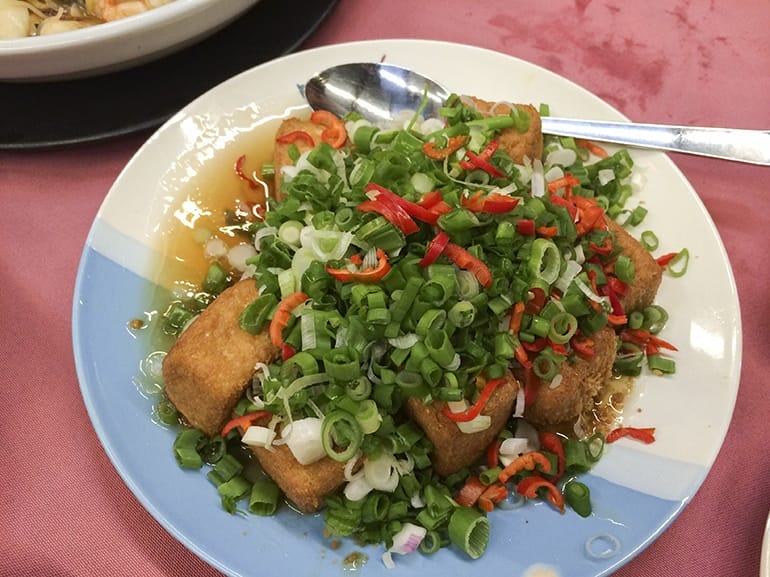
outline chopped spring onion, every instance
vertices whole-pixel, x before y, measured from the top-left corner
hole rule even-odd
[[[590,498],[590,489],[583,483],[575,480],[571,480],[564,486],[564,494],[567,504],[582,517],[588,517],[592,511],[592,506]]]
[[[355,417],[346,411],[342,410],[336,410],[327,414],[323,421],[321,433],[321,440],[325,453],[335,461],[344,462],[353,457],[358,451],[362,441],[364,433],[361,426]]]
[[[659,245],[659,240],[657,236],[653,231],[648,230],[641,233],[640,238],[640,242],[644,248],[650,251],[656,251]]]
[[[689,265],[690,254],[688,249],[684,248],[676,254],[674,258],[668,262],[667,267],[666,267],[669,274],[674,277],[681,277],[686,273]]]
[[[247,496],[251,490],[251,484],[247,479],[237,474],[235,477],[219,485],[217,489],[221,497],[223,509],[231,513],[235,513],[237,509],[237,502]]]
[[[383,419],[378,407],[375,401],[371,399],[364,399],[360,405],[358,411],[355,416],[364,434],[371,434],[377,431],[382,423]]]
[[[296,247],[300,247],[300,234],[304,226],[302,222],[294,220],[290,220],[281,224],[278,230],[278,237],[284,242],[289,245]]]
[[[542,280],[550,285],[554,283],[559,277],[561,260],[560,252],[555,243],[549,239],[543,238],[536,238],[532,244],[532,249],[528,264],[530,270],[534,277]]]
[[[198,447],[204,436],[200,430],[196,429],[183,429],[178,433],[173,445],[174,457],[181,468],[200,469],[204,462],[198,452]]]
[[[477,559],[484,554],[489,540],[490,532],[490,523],[483,513],[476,508],[466,507],[457,507],[451,515],[448,527],[449,537],[451,541],[473,559]]]
[[[277,508],[280,494],[280,490],[276,484],[269,480],[259,480],[253,483],[249,500],[249,511],[255,515],[264,516],[270,516],[274,514]]]

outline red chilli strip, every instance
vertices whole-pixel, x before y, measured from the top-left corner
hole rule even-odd
[[[517,486],[517,492],[525,497],[533,499],[539,496],[538,491],[541,489],[547,489],[546,499],[562,513],[564,513],[564,498],[560,490],[554,484],[547,480],[534,475],[525,478],[520,481]]]
[[[512,211],[518,204],[519,200],[518,198],[498,193],[491,193],[484,199],[482,211],[487,213],[498,214],[506,213]]]
[[[448,405],[444,405],[443,414],[449,419],[456,422],[469,422],[478,416],[486,405],[497,387],[505,382],[505,378],[490,379],[484,386],[476,402],[465,411],[456,413],[451,411]]]
[[[580,185],[580,180],[570,173],[568,173],[564,176],[556,179],[548,183],[548,190],[552,193],[562,188],[566,188],[565,197],[570,197],[572,188]]]
[[[481,495],[486,491],[487,487],[477,476],[470,476],[455,497],[455,501],[461,506],[468,507],[475,505]]]
[[[382,215],[390,222],[396,226],[406,235],[414,233],[418,231],[419,227],[404,209],[399,205],[386,199],[378,197],[374,200],[365,201],[357,206],[357,209],[366,212],[376,212]]]
[[[566,460],[565,449],[559,436],[552,432],[544,431],[539,434],[539,438],[542,448],[556,455],[557,457],[557,471],[552,480],[557,481],[563,476],[566,464]]]
[[[578,209],[576,205],[572,202],[563,197],[553,194],[550,195],[550,200],[552,204],[566,208],[569,214],[572,221],[575,222],[577,217]],[[559,182],[554,180],[551,184],[554,182]]]
[[[257,412],[248,413],[232,419],[225,424],[220,434],[223,438],[228,435],[230,431],[236,428],[246,429],[253,424],[253,422],[263,417],[271,415],[272,413],[268,411],[255,411]]]
[[[412,217],[430,224],[436,224],[440,214],[430,210],[416,203],[407,200],[390,190],[382,186],[375,183],[368,183],[365,188],[365,192],[377,191],[376,197],[378,200],[382,196],[387,200],[399,205]]]
[[[590,152],[596,156],[600,158],[605,158],[609,156],[609,154],[606,149],[595,143],[591,141],[585,139],[581,139],[577,138],[575,141],[576,145],[586,149]]]
[[[586,337],[577,338],[573,337],[570,342],[570,345],[575,352],[580,356],[584,358],[592,358],[595,354],[594,343],[593,339]]]
[[[426,267],[433,263],[444,250],[449,242],[450,238],[444,231],[440,231],[430,243],[423,258],[419,262],[419,266]]]
[[[558,235],[558,226],[539,226],[536,230],[538,236],[545,238],[550,238],[554,237]]]
[[[499,451],[502,441],[499,437],[491,443],[487,449],[487,464],[489,468],[496,468],[499,464]]]
[[[287,343],[283,343],[281,346],[281,357],[283,361],[288,360],[296,354],[296,350],[291,345]]]
[[[680,253],[676,252],[672,252],[663,255],[655,259],[656,263],[662,268],[664,268]]]
[[[495,504],[504,500],[508,494],[508,490],[502,483],[496,482],[486,488],[483,494],[479,497],[478,502],[479,508],[486,512],[490,512],[494,510]]]
[[[248,184],[250,188],[254,190],[259,188],[259,184],[253,179],[247,175],[243,171],[243,164],[247,155],[242,155],[235,161],[234,168],[235,172],[237,176]]]
[[[626,328],[621,331],[620,336],[621,340],[633,343],[643,347],[650,343],[655,344],[658,348],[662,348],[673,351],[678,351],[677,347],[671,343],[654,335],[648,331],[641,329],[634,329]]]
[[[461,206],[466,209],[475,212],[479,212],[483,210],[484,201],[483,196],[484,192],[483,190],[479,190],[472,195],[467,198],[464,194],[461,198]]]
[[[627,436],[640,441],[646,444],[652,444],[655,440],[655,428],[653,427],[646,428],[628,427],[618,427],[610,432],[605,439],[606,443],[612,443],[622,438]]]
[[[451,242],[448,243],[443,252],[449,259],[462,269],[471,271],[484,288],[491,286],[493,280],[491,272],[485,263],[484,263],[462,247]]]
[[[440,190],[435,190],[424,194],[418,202],[419,205],[425,208],[430,209],[435,205],[443,200],[443,195]]]
[[[491,140],[485,147],[478,155],[481,158],[487,161],[489,160],[499,147],[499,142],[496,140]]]
[[[520,219],[516,224],[517,232],[522,235],[534,236],[536,231],[535,225],[535,221],[531,219]]]
[[[501,178],[505,177],[505,174],[487,160],[480,156],[470,151],[466,151],[466,155],[475,168],[478,168],[486,172],[491,176],[495,178]]]
[[[617,294],[614,289],[613,285],[609,280],[616,277],[607,277],[608,281],[606,285],[602,285],[601,289],[602,295],[608,297],[611,305],[613,314],[620,316],[626,315],[622,304]]]
[[[298,131],[293,131],[276,138],[276,142],[282,144],[291,144],[296,142],[301,141],[313,148],[315,145],[314,141],[311,135],[305,131],[297,130]]]

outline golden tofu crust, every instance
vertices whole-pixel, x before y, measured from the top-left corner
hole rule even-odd
[[[338,490],[346,481],[344,472],[345,464],[326,457],[314,463],[307,465],[300,464],[286,445],[279,445],[270,450],[263,448],[253,448],[252,450],[263,469],[281,489],[288,500],[299,510],[304,513],[312,513],[321,509],[324,503],[324,498]]]
[[[494,103],[474,97],[472,99],[478,111],[486,115],[509,114],[514,106],[521,111],[525,111],[530,117],[528,129],[524,132],[520,132],[514,127],[506,128],[500,131],[496,139],[500,145],[516,163],[523,164],[526,159],[533,160],[542,158],[543,144],[542,125],[541,118],[536,108],[529,104],[522,104]]]
[[[551,388],[548,383],[539,383],[535,400],[526,408],[524,416],[530,422],[537,425],[554,425],[575,420],[578,416],[592,407],[594,398],[611,377],[616,350],[616,339],[614,331],[610,328],[604,328],[592,336],[595,352],[592,358],[577,357],[574,362],[565,362],[561,368],[561,380],[558,386]]]
[[[293,143],[282,143],[277,140],[293,132],[299,131],[307,133],[313,140],[314,144],[317,145],[321,142],[321,135],[324,129],[321,125],[302,119],[293,117],[289,117],[282,121],[276,133],[276,139],[273,156],[273,163],[275,170],[275,189],[277,198],[281,199],[281,186],[282,178],[281,169],[285,166],[292,166],[294,163],[289,155],[289,150]],[[293,142],[301,154],[314,148],[302,139],[297,139]]]
[[[505,426],[513,412],[519,387],[519,383],[512,375],[503,383],[497,387],[480,414],[491,416],[491,426],[485,430],[473,433],[462,433],[456,423],[443,414],[445,403],[439,400],[426,405],[420,398],[409,397],[405,404],[406,411],[418,425],[433,444],[431,458],[434,470],[439,476],[447,476],[475,463],[483,456],[487,448]]]
[[[166,394],[189,424],[210,436],[220,433],[222,427],[230,418],[233,410],[253,375],[258,362],[270,363],[278,353],[266,333],[252,335],[239,326],[239,315],[258,295],[255,279],[245,279],[224,290],[187,328],[179,337],[163,361],[163,373]]]
[[[615,234],[616,242],[622,249],[623,254],[629,257],[635,268],[635,279],[633,284],[629,285],[627,293],[619,297],[625,311],[629,312],[642,309],[652,304],[662,281],[662,270],[650,253],[630,234],[616,222],[608,218],[607,222],[609,229]]]

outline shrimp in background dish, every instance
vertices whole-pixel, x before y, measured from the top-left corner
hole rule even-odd
[[[86,6],[89,11],[107,21],[112,21],[139,14],[169,3],[173,0],[86,0]]]

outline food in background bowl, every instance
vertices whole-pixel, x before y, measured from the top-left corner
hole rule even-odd
[[[171,0],[0,0],[0,39],[8,39],[47,35],[75,30],[139,14],[171,2]]]
[[[213,34],[256,4],[257,0],[0,0],[0,81],[46,81],[79,78],[117,71],[139,65],[180,50]],[[41,7],[48,7],[49,12],[43,12]],[[35,7],[34,16],[29,7]]]

